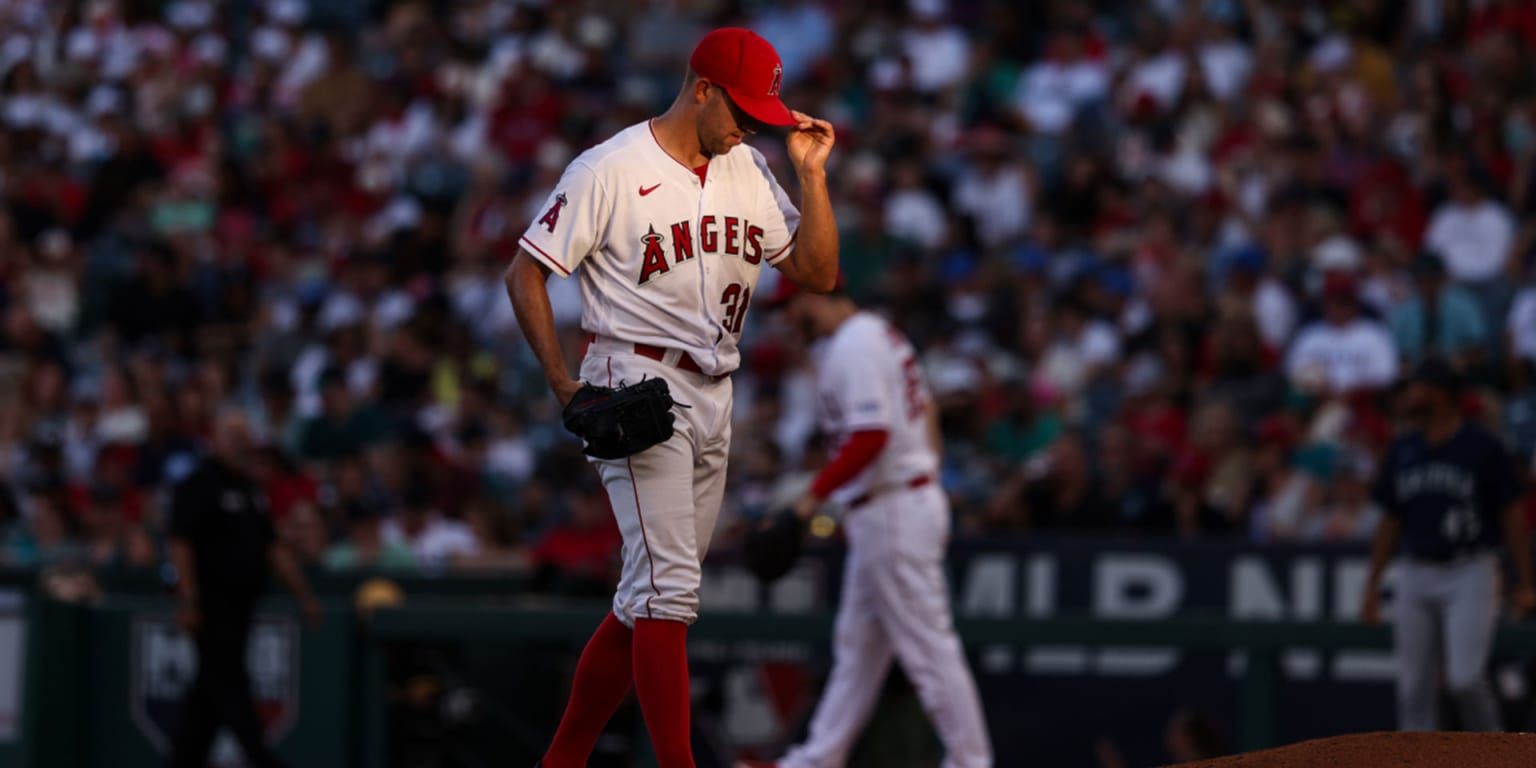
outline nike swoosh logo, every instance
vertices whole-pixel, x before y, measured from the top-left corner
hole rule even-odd
[[[640,187],[639,192],[640,196],[647,196],[662,185],[659,183],[649,187]]]

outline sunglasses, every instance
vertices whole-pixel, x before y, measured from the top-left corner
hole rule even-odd
[[[725,89],[711,83],[711,88],[717,88],[736,124],[742,131],[748,134],[756,134],[766,129],[766,125],[750,116],[731,99]]]

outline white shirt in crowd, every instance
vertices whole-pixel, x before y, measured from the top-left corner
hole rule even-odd
[[[464,522],[449,520],[434,515],[427,523],[424,529],[413,537],[406,533],[399,519],[393,517],[383,522],[380,530],[385,541],[403,543],[411,548],[420,566],[428,568],[445,565],[452,557],[477,554],[481,548],[470,527]]]
[[[943,244],[947,236],[947,218],[943,207],[935,197],[923,188],[896,189],[887,199],[884,213],[888,231],[893,235],[911,240],[925,249],[936,249]]]
[[[910,62],[912,83],[915,89],[924,93],[933,93],[959,84],[965,77],[970,64],[969,41],[964,33],[952,26],[943,26],[931,29],[909,29],[904,32],[902,40],[903,50]]]
[[[1170,109],[1178,102],[1187,79],[1187,65],[1185,57],[1171,49],[1135,64],[1129,74],[1127,86],[1133,99],[1143,95],[1149,96],[1162,109]]]
[[[1536,365],[1536,285],[1526,288],[1517,295],[1508,318],[1507,330],[1516,355]]]
[[[1506,207],[1496,202],[1486,199],[1471,205],[1449,202],[1439,207],[1432,216],[1425,238],[1426,246],[1440,254],[1445,261],[1448,275],[1454,280],[1462,282],[1481,282],[1497,278],[1503,271],[1514,242],[1515,232],[1514,220]]]
[[[964,173],[957,183],[953,195],[956,212],[972,217],[980,244],[986,248],[994,248],[1008,243],[1024,234],[1030,222],[1030,192],[1024,172],[1016,166],[1004,165],[990,175],[983,174],[979,169],[973,168]]]
[[[1381,324],[1367,319],[1357,319],[1346,325],[1337,326],[1324,322],[1313,323],[1303,328],[1290,349],[1286,361],[1286,373],[1293,382],[1309,382],[1320,378],[1334,394],[1368,388],[1389,386],[1397,376],[1399,361],[1391,336]]]
[[[1199,48],[1198,59],[1202,74],[1211,93],[1220,101],[1227,102],[1240,95],[1251,73],[1253,56],[1250,48],[1236,39],[1209,42]]]
[[[1273,349],[1282,349],[1289,340],[1297,322],[1297,309],[1294,300],[1287,289],[1276,279],[1265,276],[1256,287],[1253,299],[1253,312],[1263,341]]]
[[[1087,104],[1107,98],[1112,74],[1106,62],[1092,59],[1081,59],[1076,61],[1043,60],[1029,66],[1020,78],[1012,98],[1014,109],[1027,119],[1032,129],[1042,133],[1055,135],[1067,130],[1080,108]]]

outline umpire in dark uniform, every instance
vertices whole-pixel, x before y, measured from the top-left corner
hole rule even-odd
[[[179,728],[172,745],[171,768],[204,768],[219,725],[229,726],[253,766],[267,768],[284,765],[265,742],[253,699],[246,661],[247,642],[255,608],[273,569],[297,596],[308,624],[317,625],[321,614],[293,555],[277,541],[264,492],[250,472],[256,457],[248,423],[241,413],[228,409],[217,417],[210,455],[174,491],[171,510],[170,554],[177,573],[180,624],[195,637],[198,654],[198,671],[181,704]]]
[[[1374,495],[1385,513],[1375,536],[1361,617],[1370,624],[1380,620],[1379,593],[1384,568],[1401,547],[1393,607],[1393,642],[1396,655],[1398,725],[1401,730],[1437,730],[1439,681],[1456,704],[1463,730],[1490,731],[1503,729],[1497,701],[1485,674],[1499,611],[1500,573],[1497,551],[1501,543],[1509,549],[1517,577],[1513,596],[1517,613],[1525,614],[1536,606],[1530,541],[1518,497],[1518,477],[1511,453],[1494,433],[1462,416],[1461,379],[1447,363],[1432,359],[1420,364],[1402,394],[1405,415],[1417,423],[1392,443],[1380,468]]]

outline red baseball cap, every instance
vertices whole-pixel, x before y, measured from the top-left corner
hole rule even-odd
[[[690,68],[700,76],[722,87],[736,105],[754,119],[768,125],[789,126],[798,122],[779,98],[782,81],[781,59],[771,44],[759,35],[745,28],[727,27],[709,32],[697,45],[690,58]]]

